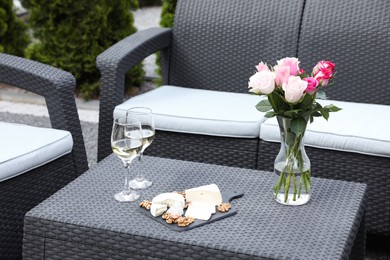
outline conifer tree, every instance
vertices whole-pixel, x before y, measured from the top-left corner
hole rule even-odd
[[[0,0],[0,52],[11,54],[18,56],[24,56],[24,51],[27,46],[29,42],[29,38],[27,32],[27,27],[16,15],[13,10],[13,0]]]
[[[27,53],[27,57],[62,69],[71,73],[76,77],[77,83],[77,89],[83,97],[87,99],[99,96],[99,86],[98,81],[101,75],[95,65],[96,57],[105,50],[118,41],[136,32],[134,25],[134,18],[131,11],[137,8],[138,4],[137,0],[57,0],[23,0],[23,5],[29,9],[30,15],[29,21],[34,31],[34,35],[39,41],[28,48]],[[139,65],[127,74],[130,75],[130,84],[140,85],[143,79],[144,73],[142,69],[142,65]]]

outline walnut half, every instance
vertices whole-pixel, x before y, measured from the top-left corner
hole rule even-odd
[[[176,214],[166,213],[165,212],[162,216],[163,220],[164,218],[168,224],[177,223],[177,218],[178,220],[181,216]]]
[[[177,219],[177,222],[178,226],[183,227],[185,227],[189,225],[195,221],[195,219],[190,217],[181,217]]]
[[[147,200],[145,200],[139,203],[139,206],[144,208],[148,210],[150,210],[152,202]]]
[[[229,203],[223,203],[219,205],[218,204],[217,210],[220,212],[226,212],[230,210],[231,206],[231,204]]]

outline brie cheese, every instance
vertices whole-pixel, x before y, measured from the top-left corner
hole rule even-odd
[[[152,206],[154,203],[165,204],[168,206],[166,207],[171,207],[175,202],[179,202],[182,208],[184,208],[185,204],[185,201],[183,196],[175,192],[170,192],[172,193],[163,193],[158,195],[152,199]]]
[[[211,184],[209,185],[203,186],[185,190],[186,198],[187,202],[199,201],[214,205],[218,205],[222,203],[222,196],[220,191],[217,185],[215,184]]]
[[[176,215],[182,216],[184,212],[180,202],[176,202],[168,209],[167,213],[168,213]]]
[[[152,203],[150,210],[151,214],[155,217],[162,215],[167,209],[167,205],[166,204],[156,203]]]

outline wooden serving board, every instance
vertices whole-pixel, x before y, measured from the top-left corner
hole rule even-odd
[[[139,208],[140,212],[169,228],[176,231],[185,231],[205,225],[219,220],[225,218],[229,217],[233,215],[237,214],[237,210],[233,203],[231,209],[227,212],[221,213],[223,212],[216,211],[216,213],[212,215],[210,219],[206,221],[197,219],[187,227],[181,227],[176,224],[168,224],[161,216],[155,217],[151,215],[150,211],[144,208],[140,207]],[[223,201],[223,203],[227,203],[232,201],[232,200],[237,198],[241,198],[244,194],[240,192],[228,191],[224,192],[221,192]],[[184,215],[185,213],[186,209],[185,211],[184,209]]]

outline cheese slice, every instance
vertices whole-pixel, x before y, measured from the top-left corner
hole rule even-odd
[[[199,201],[214,205],[218,205],[222,203],[222,196],[220,191],[217,185],[215,184],[211,184],[209,185],[203,186],[185,190],[186,198],[187,202]]]
[[[188,207],[188,208],[185,214],[186,217],[191,217],[197,219],[206,220],[210,219],[210,218],[212,214],[212,210],[210,210],[210,204],[204,203],[191,203]],[[207,205],[206,207],[204,206]]]
[[[152,203],[150,210],[151,214],[155,217],[162,215],[167,209],[167,205],[166,204],[156,203]]]
[[[152,199],[152,204],[154,203],[165,204],[168,206],[166,207],[171,207],[175,202],[179,202],[182,208],[184,208],[185,204],[185,201],[183,196],[175,192],[170,192],[172,193],[163,193],[158,195]]]
[[[197,201],[193,201],[189,204],[192,206],[197,208],[201,208],[206,210],[212,213],[212,214],[216,213],[216,206],[207,202]]]

